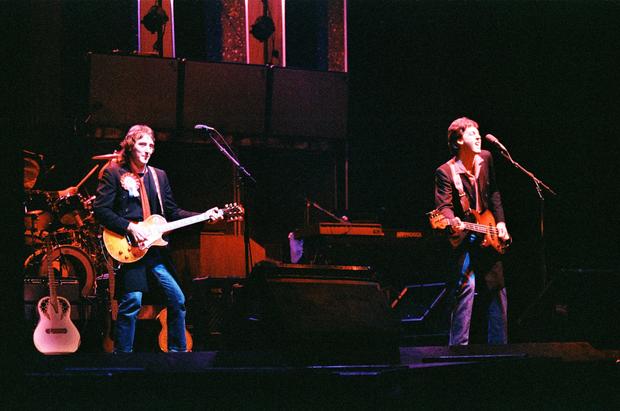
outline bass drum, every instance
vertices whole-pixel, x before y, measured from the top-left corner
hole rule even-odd
[[[93,262],[86,252],[74,245],[61,245],[53,248],[49,256],[43,249],[30,255],[24,263],[24,273],[26,277],[48,277],[47,266],[48,268],[48,260],[51,259],[51,265],[56,278],[65,277],[72,277],[78,279],[80,286],[82,297],[90,297],[95,295],[95,278]]]

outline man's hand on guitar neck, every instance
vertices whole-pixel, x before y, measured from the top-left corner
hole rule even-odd
[[[223,219],[224,215],[224,214],[223,210],[222,210],[217,207],[214,207],[204,212],[204,214],[207,218],[206,222],[210,224],[212,224],[219,221]]]
[[[504,222],[500,222],[496,224],[498,238],[503,241],[507,241],[511,238]],[[465,228],[465,224],[461,221],[459,217],[455,217],[451,222],[450,226],[453,234],[457,235],[461,233]]]
[[[465,229],[465,225],[464,224],[459,217],[455,217],[452,221],[451,219],[450,225],[453,234],[459,234]]]

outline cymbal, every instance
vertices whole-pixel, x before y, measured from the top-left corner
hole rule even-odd
[[[111,153],[113,154],[106,154],[94,156],[90,159],[95,160],[110,160],[118,158],[119,154],[115,153]]]
[[[33,159],[28,157],[24,157],[24,161],[23,184],[25,189],[32,189],[36,183],[41,168],[38,162]]]

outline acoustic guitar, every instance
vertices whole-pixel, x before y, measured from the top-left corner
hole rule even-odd
[[[103,234],[103,239],[106,249],[112,258],[121,263],[132,263],[141,259],[148,251],[151,246],[164,246],[169,243],[162,238],[163,235],[179,228],[205,221],[214,222],[221,220],[229,221],[240,220],[243,218],[244,210],[242,206],[235,203],[229,204],[222,208],[214,207],[201,214],[171,222],[167,222],[164,217],[154,214],[137,224],[149,232],[148,239],[140,244],[135,243],[129,234],[125,235],[118,234],[108,229],[104,229]]]
[[[475,222],[470,222],[462,221],[465,229],[462,233],[450,236],[449,240],[452,246],[456,248],[460,245],[468,234],[471,232],[484,235],[476,237],[482,247],[491,247],[501,254],[505,253],[511,242],[510,238],[505,241],[499,238],[495,220],[489,209],[480,214],[473,210],[471,212],[475,219]],[[456,220],[451,220],[446,217],[438,210],[433,210],[428,213],[431,228],[443,230],[450,226],[456,226]]]
[[[39,315],[39,321],[35,329],[33,336],[34,345],[39,352],[47,355],[66,354],[76,352],[80,345],[81,340],[79,332],[71,320],[71,304],[66,298],[57,295],[55,276],[54,270],[52,264],[51,256],[47,261],[49,296],[44,297],[39,300],[37,307]],[[46,248],[47,255],[52,256],[52,249],[50,240],[48,236]]]

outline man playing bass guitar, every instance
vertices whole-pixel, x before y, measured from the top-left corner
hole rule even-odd
[[[435,175],[435,217],[440,216],[445,222],[451,234],[451,242],[454,247],[450,283],[454,284],[449,341],[450,345],[468,345],[476,282],[476,276],[485,282],[488,300],[488,344],[507,344],[507,297],[500,254],[504,245],[510,238],[506,226],[500,193],[496,183],[492,156],[490,152],[481,149],[481,139],[477,123],[469,118],[463,117],[453,121],[448,128],[448,143],[452,158],[437,168]],[[481,216],[487,217],[483,225]]]

